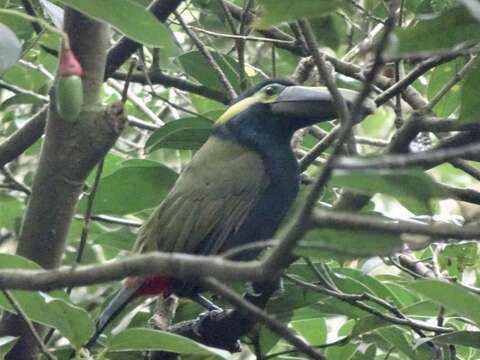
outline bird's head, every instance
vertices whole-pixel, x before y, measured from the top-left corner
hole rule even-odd
[[[258,84],[240,95],[235,101],[220,117],[216,122],[215,126],[231,125],[245,127],[253,127],[258,130],[275,130],[272,128],[280,128],[284,134],[292,134],[295,130],[321,122],[335,119],[337,115],[334,102],[328,90],[323,87],[316,87],[298,86],[291,82],[283,80],[269,80]],[[353,105],[357,92],[351,90],[341,89],[342,94],[348,107]],[[376,107],[372,99],[367,99],[362,109],[364,115],[372,113]]]

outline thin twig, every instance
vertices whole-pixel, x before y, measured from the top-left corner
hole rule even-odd
[[[226,16],[227,21],[230,27],[232,34],[237,35],[238,35],[237,32],[232,14],[230,9],[226,4],[224,0],[218,0]]]
[[[19,317],[21,317],[31,332],[35,340],[39,346],[41,351],[48,359],[52,360],[56,360],[56,357],[48,350],[34,326],[32,322],[27,315],[23,310],[21,306],[9,291],[5,289],[1,289],[2,293],[15,311]]]
[[[128,69],[127,76],[125,80],[124,87],[121,94],[121,101],[124,105],[125,104],[128,98],[128,93],[132,75],[137,63],[137,58],[133,57]]]
[[[239,66],[239,70],[240,86],[242,91],[246,89],[247,85],[247,78],[245,70],[245,47],[246,43],[244,39],[238,39],[236,42]],[[243,7],[239,26],[238,31],[238,35],[242,36],[246,34],[247,32],[246,26],[248,17],[247,15],[252,7],[255,0],[244,0],[244,7]]]
[[[325,59],[324,55],[319,52],[311,27],[308,21],[304,20],[300,20],[298,23],[309,50],[312,55],[315,64],[322,80],[324,80],[329,91],[332,96],[337,113],[341,124],[348,123],[350,115],[344,99],[337,86]]]
[[[275,269],[290,262],[291,253],[298,240],[305,231],[315,205],[324,187],[327,183],[333,171],[335,160],[349,136],[353,126],[361,115],[360,109],[370,92],[383,63],[382,55],[387,45],[390,34],[394,27],[395,23],[393,14],[391,14],[385,25],[385,28],[375,53],[375,61],[370,71],[365,78],[366,82],[353,104],[351,114],[341,126],[336,144],[333,149],[331,155],[328,159],[312,187],[308,195],[304,204],[298,213],[294,223],[290,228],[285,237],[265,261],[264,264],[267,269]]]
[[[170,101],[166,98],[158,94],[154,86],[151,78],[152,74],[147,71],[147,63],[146,65],[143,59],[141,59],[142,63],[142,70],[147,83],[148,84],[150,89],[150,93],[152,97],[160,99],[168,105],[177,110],[179,110],[188,114],[203,118],[208,120],[205,116],[196,112],[179,105],[175,104],[175,103]]]
[[[43,103],[45,103],[49,102],[49,98],[48,97],[29,90],[24,89],[15,85],[10,84],[0,79],[0,89],[5,89],[12,92],[12,93],[26,95],[30,96]]]
[[[205,58],[220,82],[221,82],[227,91],[230,100],[234,99],[237,95],[234,89],[227,78],[223,71],[207,48],[197,36],[193,31],[191,31],[181,16],[178,12],[174,12],[176,18],[184,30],[186,32],[200,52]]]
[[[147,106],[142,99],[138,97],[135,93],[130,90],[127,90],[128,98],[139,110],[143,113],[155,124],[160,125],[164,125],[164,122]],[[106,81],[110,86],[121,94],[124,92],[125,87],[116,80],[110,79]]]
[[[272,78],[276,78],[277,74],[276,54],[276,49],[275,44],[272,44],[271,51],[271,62],[272,74]]]
[[[132,220],[128,219],[115,217],[107,215],[91,215],[91,220],[108,223],[126,226],[136,227],[140,227],[142,224],[142,222]]]
[[[24,9],[27,14],[34,18],[37,18],[38,16],[30,0],[22,0],[22,5]],[[31,21],[31,23],[32,27],[37,34],[43,33],[43,29],[39,22],[33,21]]]
[[[88,197],[84,218],[84,221],[81,234],[80,241],[75,261],[76,265],[81,263],[84,251],[87,241],[89,230],[96,194],[99,187],[104,165],[104,158],[98,163],[93,185]],[[67,292],[68,294],[72,288],[69,288]]]
[[[385,21],[382,19],[370,13],[369,11],[359,4],[354,0],[349,0],[350,3],[359,10],[359,12],[376,22],[380,23],[381,24],[385,24]]]
[[[377,106],[381,105],[385,103],[390,99],[400,93],[413,83],[420,77],[431,69],[439,65],[443,64],[452,60],[459,56],[456,52],[452,54],[448,54],[445,56],[441,56],[430,58],[425,60],[419,64],[404,77],[400,80],[396,82],[387,89],[382,92],[375,100]]]
[[[20,181],[15,178],[13,174],[9,171],[7,167],[2,167],[4,168],[0,168],[0,171],[4,176],[7,181],[12,184],[15,189],[24,193],[28,196],[31,194],[31,189]]]
[[[306,170],[317,158],[319,156],[329,147],[333,144],[337,137],[341,126],[338,126],[333,129],[322,139],[300,160],[299,165],[302,172]]]
[[[329,343],[318,345],[311,345],[315,348],[320,349],[325,349],[330,347],[341,346],[345,345],[352,341],[352,337],[350,336],[346,336],[337,340]],[[267,355],[263,357],[263,360],[265,360],[280,357],[278,356],[287,355],[298,351],[295,349],[291,349],[289,350],[281,351],[274,353],[267,354]]]
[[[380,311],[364,303],[363,300],[369,300],[385,308],[390,311],[394,311],[402,315],[400,311],[387,302],[370,294],[366,293],[358,295],[347,294],[335,291],[300,280],[297,276],[293,276],[286,274],[285,278],[302,287],[311,290],[331,296],[350,304],[380,318],[381,319],[394,324],[407,326],[415,330],[431,331],[441,333],[446,333],[454,331],[454,329],[445,327],[433,326],[426,323],[420,322],[405,317],[399,317],[380,312]]]
[[[189,81],[181,78],[168,75],[160,71],[156,70],[148,73],[149,77],[148,79],[142,74],[138,73],[132,74],[131,81],[142,84],[149,84],[150,81],[153,84],[159,84],[165,87],[172,87],[182,91],[184,91],[202,96],[219,102],[227,105],[229,102],[228,96],[220,91],[201,85]],[[127,74],[123,72],[115,72],[111,77],[119,80],[123,80],[126,78]]]
[[[402,154],[396,155],[385,155],[371,159],[367,159],[355,157],[338,157],[331,165],[338,169],[361,170],[374,170],[372,169],[387,170],[411,167],[419,167],[430,168],[449,160],[457,158],[479,155],[480,149],[480,143],[473,143],[451,148],[439,148],[435,150],[429,150],[417,153]]]
[[[477,55],[473,55],[465,65],[446,83],[442,87],[435,95],[430,101],[429,105],[425,110],[428,111],[432,110],[438,103],[450,90],[454,85],[461,81],[472,66],[476,63],[477,59]]]
[[[468,225],[462,226],[440,223],[434,223],[424,224],[411,221],[383,219],[370,216],[338,211],[316,210],[312,216],[311,226],[321,228],[359,230],[368,231],[376,233],[401,235],[405,234],[424,235],[433,238],[429,240],[425,238],[425,247],[431,242],[441,242],[447,239],[466,240],[480,238],[480,230],[478,226]]]
[[[275,39],[264,37],[259,37],[248,35],[241,35],[221,33],[201,28],[195,26],[187,25],[189,28],[201,33],[217,37],[230,39],[247,41],[262,42],[276,44],[290,44],[294,43],[288,40],[283,40]]]
[[[300,352],[301,352],[313,359],[322,360],[326,360],[324,356],[318,352],[311,346],[302,339],[293,334],[286,326],[277,320],[270,316],[264,311],[244,299],[232,290],[213,278],[207,278],[201,282],[210,289],[224,297],[236,307],[244,311],[255,318],[292,345]]]

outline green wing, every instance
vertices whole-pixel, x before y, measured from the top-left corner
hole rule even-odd
[[[211,137],[203,147],[196,154],[189,165],[180,176],[172,190],[139,231],[137,246],[138,251],[153,251],[193,253],[197,252],[200,244],[204,254],[215,254],[219,252],[230,235],[238,230],[257,201],[261,192],[268,184],[268,178],[261,159],[256,153],[232,142]]]

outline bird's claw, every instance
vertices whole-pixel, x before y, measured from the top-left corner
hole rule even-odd
[[[208,329],[209,324],[212,320],[213,319],[217,317],[221,314],[224,313],[224,309],[217,309],[213,310],[205,311],[198,315],[198,316],[195,320],[194,327],[193,325],[193,330],[194,334],[200,338],[202,338],[202,334],[204,333],[204,329]]]
[[[211,328],[212,322],[215,322],[220,317],[225,315],[226,311],[222,309],[216,309],[214,310],[206,311],[201,313],[195,320],[192,330],[196,337],[200,339],[204,339],[209,336],[208,333]],[[230,345],[228,350],[233,353],[240,352],[241,350],[241,344],[239,340],[236,340],[234,344]]]

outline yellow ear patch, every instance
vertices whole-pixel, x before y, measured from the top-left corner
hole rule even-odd
[[[215,125],[221,125],[227,122],[235,116],[248,108],[253,105],[257,103],[261,102],[261,96],[255,95],[246,98],[236,103],[231,106],[219,117],[215,123]]]

